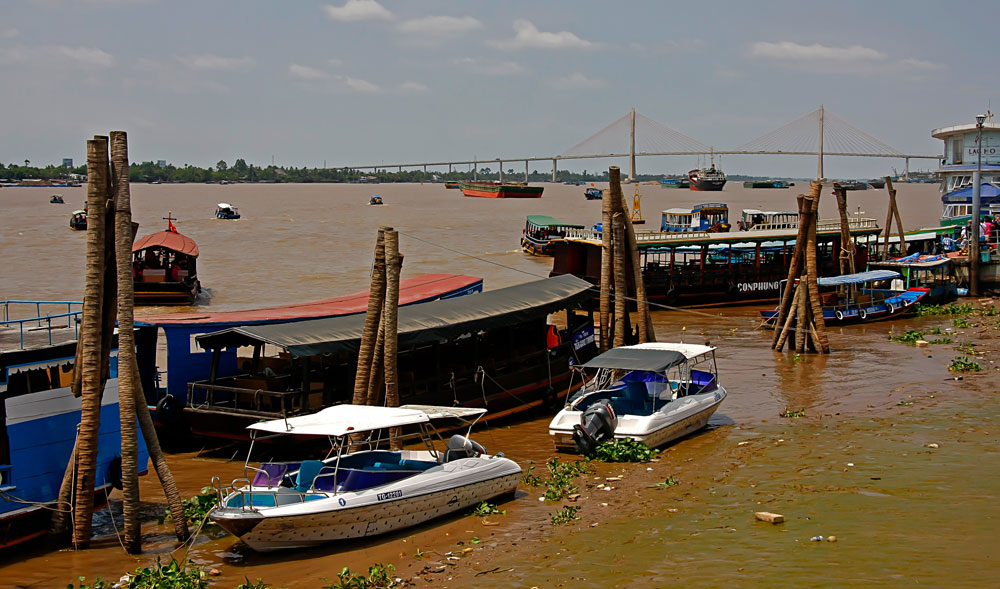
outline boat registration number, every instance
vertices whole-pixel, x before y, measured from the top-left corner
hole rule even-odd
[[[377,501],[383,501],[391,499],[399,498],[403,496],[402,490],[395,490],[377,494]]]

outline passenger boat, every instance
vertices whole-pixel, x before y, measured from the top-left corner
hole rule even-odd
[[[587,200],[603,200],[603,190],[595,187],[589,187],[585,189],[584,195]]]
[[[87,225],[88,213],[86,207],[84,209],[73,211],[69,221],[69,225],[72,230],[83,231],[87,230]]]
[[[937,304],[946,303],[957,298],[957,282],[952,271],[952,260],[944,255],[927,255],[918,253],[894,260],[884,261],[869,261],[868,266],[869,270],[880,269],[896,271],[900,273],[901,277],[893,281],[892,289],[901,290],[917,287],[927,289],[928,293],[920,302],[930,304]],[[906,243],[910,243],[908,236]]]
[[[312,547],[332,541],[373,536],[403,529],[501,497],[513,497],[523,472],[518,464],[498,453],[490,456],[481,445],[462,435],[453,435],[442,449],[434,443],[442,438],[432,422],[444,419],[458,419],[472,426],[487,411],[480,409],[410,405],[399,407],[335,405],[314,414],[249,424],[251,441],[261,437],[293,437],[305,441],[326,437],[332,446],[325,459],[286,463],[268,462],[252,468],[248,454],[244,477],[223,488],[218,477],[213,477],[220,505],[209,514],[212,520],[257,552]],[[426,449],[393,451],[385,448],[390,440],[403,437],[420,439]]]
[[[197,244],[191,239],[179,233],[172,222],[173,218],[168,215],[168,226],[166,230],[142,237],[135,242],[132,249],[135,305],[191,305],[201,292],[201,286],[197,276],[196,264],[199,251]]]
[[[925,302],[930,290],[922,287],[911,287],[904,290],[893,288],[892,282],[900,278],[901,274],[896,271],[881,269],[846,275],[818,278],[817,283],[821,290],[820,297],[824,321],[829,325],[844,323],[867,322],[900,317],[915,310],[915,303]],[[773,328],[778,314],[778,309],[760,310],[764,326]],[[895,286],[902,286],[901,282]]]
[[[881,189],[886,187],[886,183],[884,178],[876,178],[874,179],[870,179],[865,182],[873,189]]]
[[[189,382],[210,380],[213,360],[199,348],[191,346],[194,336],[238,326],[254,326],[273,325],[316,319],[362,314],[367,311],[369,292],[366,290],[321,300],[265,308],[223,312],[155,315],[136,317],[137,356],[142,384],[155,423],[164,434],[186,433],[188,429],[183,410],[187,404]],[[424,274],[400,280],[399,301],[401,306],[435,300],[459,297],[483,291],[483,279],[478,277],[448,274]],[[223,375],[237,372],[237,355],[224,352],[220,358],[219,371]],[[164,359],[161,349],[167,350]]]
[[[728,232],[731,228],[728,218],[729,210],[727,205],[723,203],[705,203],[696,205],[690,209],[672,208],[661,212],[661,230],[665,232]]]
[[[542,186],[530,186],[524,183],[508,182],[503,183],[486,181],[482,182],[470,181],[465,181],[460,183],[460,187],[464,195],[468,197],[507,198],[540,198],[544,189]]]
[[[240,219],[240,214],[237,208],[230,204],[226,203],[218,203],[216,213],[216,217],[220,219]]]
[[[993,122],[991,117],[983,123],[980,147],[979,130],[975,123],[939,128],[931,132],[932,137],[942,140],[944,157],[937,172],[941,183],[942,214],[941,225],[965,225],[970,221],[972,212],[973,178],[976,170],[981,164],[981,216],[992,215],[987,209],[992,205],[1000,206],[1000,124]]]
[[[660,184],[662,188],[676,188],[689,189],[691,183],[689,178],[664,178],[660,180]]]
[[[459,189],[460,187],[460,183],[458,182],[450,181],[446,181],[444,184],[446,189]]]
[[[727,180],[725,174],[713,164],[708,168],[694,169],[689,172],[690,189],[698,191],[722,191]]]
[[[83,303],[60,301],[3,301],[4,317],[0,322],[0,550],[46,534],[61,483],[72,453],[80,417],[81,402],[70,390],[77,343],[77,322]],[[118,407],[117,346],[113,344],[108,379],[102,396],[95,477],[95,500],[103,505],[112,486],[121,487],[121,440]],[[148,455],[140,432],[138,436],[138,464],[141,475],[147,471]],[[19,303],[32,310],[25,319],[7,319],[12,316],[24,316],[16,310]]]
[[[369,200],[368,205],[383,205],[383,201],[381,196],[379,195],[372,195]]]
[[[570,380],[570,363],[584,363],[594,351],[592,313],[578,314],[574,310],[592,297],[591,285],[572,276],[541,280],[467,296],[400,307],[398,314],[398,373],[400,403],[488,408],[491,420],[558,403]],[[304,415],[326,406],[353,401],[358,348],[366,317],[357,315],[276,325],[242,326],[197,336],[195,340],[212,363],[208,379],[190,383],[185,418],[194,434],[240,438],[246,426],[259,420]],[[565,310],[564,330],[546,323],[549,314]]]
[[[583,225],[566,223],[546,215],[528,215],[522,235],[521,242],[522,249],[527,253],[538,256],[551,256],[551,240],[565,237],[568,231],[575,229],[584,229]]]
[[[794,185],[786,181],[778,180],[766,180],[762,181],[758,180],[759,181],[744,181],[743,185],[744,188],[759,189],[784,189]]]
[[[51,196],[50,201],[51,204],[64,204],[64,199],[62,195],[56,194]]]
[[[756,211],[744,217],[760,221],[743,230],[711,233],[704,231],[636,231],[636,239],[647,296],[651,301],[672,306],[697,306],[772,301],[780,297],[780,281],[786,277],[797,234],[798,213],[770,213]],[[602,246],[601,231],[597,229],[575,230],[564,238],[553,240],[551,246],[553,261],[551,276],[572,274],[596,285],[600,283]],[[839,274],[840,219],[822,220],[817,225],[818,267],[821,276]],[[881,231],[875,220],[851,216],[849,220],[850,234],[858,247],[854,266],[864,268],[868,258],[867,249],[873,248]]]
[[[845,190],[854,191],[865,190],[869,190],[871,187],[867,182],[859,180],[845,180],[838,183]]]
[[[580,366],[581,371],[594,370],[593,376],[569,400],[566,405],[550,422],[549,433],[559,450],[590,454],[599,442],[614,439],[631,439],[655,448],[703,428],[728,394],[719,383],[714,347],[677,343],[645,343],[611,349]]]

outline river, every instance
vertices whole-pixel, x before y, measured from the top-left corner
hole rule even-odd
[[[377,562],[393,564],[404,579],[448,561],[445,553],[463,554],[457,566],[421,576],[415,583],[449,587],[482,586],[846,585],[851,586],[916,584],[980,586],[991,582],[1000,547],[994,539],[1000,486],[996,356],[997,320],[957,329],[945,318],[931,317],[832,329],[830,356],[779,354],[769,350],[769,334],[757,331],[754,307],[732,307],[693,312],[659,311],[653,314],[658,340],[716,344],[721,381],[730,394],[708,429],[668,447],[657,462],[646,465],[602,465],[580,479],[580,520],[555,528],[548,521],[557,507],[538,501],[539,489],[522,485],[518,498],[501,506],[508,512],[487,519],[456,516],[380,538],[282,554],[257,555],[211,527],[204,529],[187,557],[222,573],[212,586],[228,587],[259,576],[280,587],[319,587],[347,566],[358,572]],[[526,214],[548,214],[569,222],[592,223],[599,219],[600,202],[583,200],[583,188],[548,184],[541,200],[470,199],[440,185],[376,185],[132,185],[133,204],[141,235],[164,227],[170,210],[180,231],[200,244],[199,276],[212,295],[209,310],[228,310],[317,299],[366,288],[377,226],[390,225],[400,230],[405,277],[427,271],[483,275],[488,290],[546,275],[550,261],[520,254],[518,241]],[[0,246],[5,254],[0,298],[81,299],[84,236],[67,228],[69,212],[84,201],[84,188],[59,189],[68,205],[49,205],[50,189],[0,189]],[[0,586],[61,587],[81,576],[109,579],[177,548],[168,528],[151,521],[144,526],[145,553],[136,560],[124,554],[105,511],[92,549],[48,551],[39,545],[0,554]],[[728,203],[735,218],[741,208],[794,210],[794,195],[807,188],[752,191],[732,182],[721,195],[640,186],[647,227],[655,227],[660,210],[714,200]],[[554,455],[546,430],[549,415],[483,428],[476,437],[491,451],[500,450],[526,467]],[[173,453],[170,461],[184,496],[194,495],[216,473],[229,480],[243,471],[239,448],[230,446]],[[985,371],[958,381],[948,370],[956,345],[919,348],[888,341],[887,332],[936,327],[952,331],[954,342],[975,341]],[[906,229],[934,224],[941,211],[936,185],[900,184],[898,197]],[[884,221],[888,201],[884,189],[849,193],[850,208]],[[153,473],[141,481],[150,514],[160,512],[164,501]],[[236,222],[214,219],[217,202],[232,202],[244,216]],[[754,521],[753,511],[781,512],[788,520],[777,526]],[[835,217],[835,202],[828,191],[822,201],[821,218]],[[805,409],[805,418],[786,419],[777,416],[784,409]],[[382,195],[385,206],[366,205],[372,192]],[[669,475],[680,484],[667,488],[654,487]],[[838,537],[836,542],[810,542],[818,535]],[[600,492],[598,482],[617,488]]]

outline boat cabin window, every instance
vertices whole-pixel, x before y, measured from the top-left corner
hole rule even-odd
[[[7,391],[4,396],[8,398],[26,394],[35,393],[70,386],[73,370],[73,363],[68,363],[61,365],[40,367],[17,371],[8,375]]]

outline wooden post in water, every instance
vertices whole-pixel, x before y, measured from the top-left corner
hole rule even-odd
[[[889,260],[889,237],[891,232],[892,222],[895,218],[900,244],[900,254],[905,256],[907,251],[901,220],[896,202],[896,191],[893,186],[891,177],[886,176],[886,186],[889,196],[889,205],[886,224],[883,250],[883,260]]]
[[[775,319],[775,333],[772,340],[772,348],[780,351],[788,335],[787,331],[788,327],[785,321],[786,316],[792,315],[795,307],[793,294],[797,285],[796,281],[799,277],[801,270],[801,262],[803,255],[803,249],[801,245],[805,242],[806,238],[805,226],[803,222],[804,195],[799,194],[797,198],[799,217],[799,224],[793,252],[787,275],[786,282],[778,307],[778,313]],[[778,325],[785,325],[780,332],[776,329]]]
[[[635,286],[639,326],[638,333],[640,343],[655,342],[656,340],[643,279],[640,255],[638,250],[635,229],[621,190],[619,182],[617,188],[624,216],[626,241],[623,245],[629,254],[630,268]],[[609,188],[609,194],[614,190]]]
[[[624,215],[620,210],[613,214],[612,222],[613,234],[615,244],[614,251],[614,282],[615,290],[614,303],[615,324],[613,346],[618,347],[624,346],[626,342],[626,333],[628,329],[628,295],[625,272],[625,248],[621,246],[624,242]]]
[[[365,322],[360,343],[353,399],[353,404],[358,405],[367,404],[372,362],[382,314],[382,308],[386,289],[384,234],[391,227],[380,227],[378,231],[371,277],[368,304]]]
[[[599,346],[601,352],[608,351],[610,344],[610,330],[611,322],[610,295],[612,279],[613,239],[612,219],[614,196],[614,188],[617,184],[620,190],[620,169],[612,166],[609,171],[610,188],[607,195],[602,201],[602,249],[599,312],[600,331]]]
[[[119,408],[121,432],[121,460],[125,547],[127,554],[139,554],[142,548],[139,513],[140,503],[138,472],[138,445],[136,423],[135,373],[130,369],[135,361],[134,316],[134,287],[132,269],[132,255],[133,233],[130,204],[129,167],[127,137],[123,131],[112,131],[111,139],[112,184],[114,188],[115,222],[113,235],[117,275],[119,346]]]
[[[401,258],[398,247],[398,234],[395,230],[385,231],[384,242],[385,246],[386,268],[385,323],[384,353],[386,402],[387,407],[399,407],[399,402],[398,372],[397,368],[398,331],[397,326]],[[400,433],[400,428],[394,428],[391,434],[391,450],[402,450],[402,442],[398,437]]]
[[[811,204],[810,209],[807,248],[805,253],[808,294],[806,298],[811,308],[811,320],[807,323],[812,344],[811,351],[819,351],[823,353],[829,353],[829,346],[825,331],[825,320],[822,313],[822,305],[818,290],[817,232],[819,204],[822,189],[822,185],[819,181],[811,182],[811,188],[808,200]]]
[[[834,183],[834,193],[837,199],[840,221],[840,250],[839,254],[840,270],[841,275],[850,274],[855,273],[855,246],[850,234],[850,230],[847,206],[847,191],[838,183]]]
[[[87,142],[88,168],[88,219],[92,217],[96,222],[88,222],[87,237],[84,304],[78,344],[81,348],[81,418],[77,444],[77,468],[75,486],[73,540],[78,548],[88,548],[91,534],[101,402],[102,360],[100,356],[102,345],[102,311],[104,296],[106,208],[108,184],[108,137],[96,137]]]

